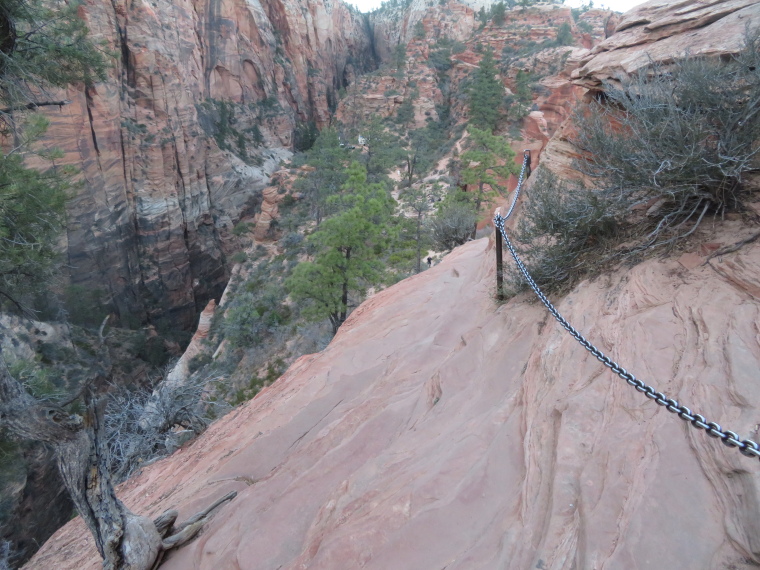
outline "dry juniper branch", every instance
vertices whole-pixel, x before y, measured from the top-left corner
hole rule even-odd
[[[16,437],[45,442],[53,448],[64,484],[76,507],[92,534],[106,570],[153,570],[160,562],[164,551],[180,546],[193,538],[204,524],[213,509],[236,496],[234,492],[225,496],[181,525],[174,527],[177,511],[167,511],[155,520],[132,513],[116,496],[110,470],[103,415],[106,400],[99,393],[106,387],[110,378],[110,359],[101,342],[103,369],[94,374],[82,393],[85,411],[82,415],[70,413],[57,403],[34,398],[9,372],[4,364],[0,361],[0,429],[4,429]]]

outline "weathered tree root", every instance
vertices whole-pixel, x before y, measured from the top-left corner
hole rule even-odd
[[[236,497],[237,492],[233,491],[224,496],[202,511],[197,513],[178,526],[173,527],[179,512],[173,509],[167,510],[153,521],[156,530],[162,538],[160,548],[149,570],[156,570],[162,562],[165,554],[168,550],[181,546],[193,539],[208,520],[209,513],[224,503]]]
[[[154,520],[133,513],[117,498],[108,464],[108,451],[103,430],[103,410],[105,401],[97,395],[98,388],[107,382],[110,376],[110,359],[104,354],[105,370],[97,373],[81,394],[85,401],[84,415],[70,414],[54,403],[36,399],[16,380],[10,374],[0,359],[0,427],[7,429],[16,436],[50,443],[55,451],[62,479],[79,513],[93,536],[96,548],[103,559],[103,570],[153,570],[159,566],[166,551],[180,546],[195,537],[213,510],[236,496],[237,492],[231,492],[175,528],[174,524],[178,515],[177,510],[168,510]]]
[[[734,252],[738,250],[742,247],[757,240],[760,236],[760,232],[758,232],[747,238],[729,246],[726,246],[710,254],[702,265],[708,264],[711,259],[728,254]]]

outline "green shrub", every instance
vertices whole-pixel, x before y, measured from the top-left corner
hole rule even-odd
[[[281,287],[275,285],[263,286],[263,280],[256,283],[247,283],[243,292],[236,296],[232,305],[226,313],[222,329],[224,336],[233,347],[251,347],[258,346],[280,326],[288,323],[292,316],[290,307],[284,304],[284,293]]]
[[[585,33],[590,34],[594,31],[592,25],[587,21],[583,20],[578,22],[577,23],[577,27],[581,32]]]
[[[473,204],[467,200],[463,200],[461,196],[455,197],[450,196],[446,198],[430,221],[430,228],[432,232],[433,240],[438,248],[448,250],[465,243],[470,237],[477,220],[477,214]]]
[[[194,373],[212,362],[212,355],[206,352],[201,352],[192,357],[188,363],[188,368],[190,373]]]
[[[247,222],[241,222],[236,225],[233,229],[232,233],[236,236],[241,236],[246,234],[250,232],[254,224]]]
[[[417,39],[424,39],[426,34],[424,26],[422,20],[418,20],[414,26],[414,37]]]
[[[621,221],[617,218],[620,213],[616,200],[607,193],[586,189],[579,185],[560,180],[547,169],[540,167],[536,172],[530,191],[530,198],[525,204],[515,236],[518,250],[536,283],[548,291],[560,289],[591,270],[615,244],[621,232]],[[511,279],[517,290],[528,285],[513,267]]]
[[[92,289],[79,285],[72,285],[66,287],[63,297],[65,307],[69,314],[69,320],[73,323],[89,327],[99,326],[108,313],[108,309],[104,304],[104,292],[99,289]]]
[[[537,284],[548,289],[556,289],[617,260],[632,258],[656,247],[671,246],[694,232],[708,211],[715,214],[740,209],[748,191],[744,185],[746,173],[758,168],[760,125],[756,115],[760,106],[760,58],[757,37],[747,39],[746,49],[728,62],[693,58],[674,63],[667,70],[654,64],[642,75],[617,85],[607,85],[605,93],[590,108],[575,114],[578,133],[574,142],[582,154],[575,167],[597,186],[592,191],[579,183],[563,182],[542,169],[538,170],[515,237]]]
[[[238,264],[245,263],[246,260],[247,262],[247,255],[246,253],[242,251],[238,251],[231,255],[230,260],[231,263]]]
[[[558,46],[568,46],[574,44],[574,38],[573,38],[570,24],[568,22],[564,22],[559,26],[557,36],[555,41]]]
[[[643,246],[670,243],[691,233],[695,226],[686,222],[701,219],[709,211],[720,214],[741,208],[746,174],[760,165],[758,160],[760,125],[757,115],[760,104],[760,47],[757,36],[747,39],[745,49],[727,63],[703,58],[693,58],[677,62],[668,67],[653,65],[643,74],[617,85],[608,85],[603,99],[593,105],[589,112],[575,114],[579,132],[574,142],[583,152],[584,160],[578,161],[577,168],[595,180],[598,186],[618,193],[621,208],[629,211],[636,205],[647,204],[650,208],[649,216],[641,222],[642,227],[652,226],[652,236]]]

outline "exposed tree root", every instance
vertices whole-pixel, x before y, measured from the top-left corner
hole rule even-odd
[[[0,359],[0,425],[18,437],[47,442],[54,448],[63,481],[79,513],[92,533],[98,551],[102,557],[104,570],[153,570],[160,565],[164,552],[188,542],[198,533],[213,510],[236,496],[236,492],[229,493],[176,527],[177,510],[168,510],[154,520],[132,513],[116,496],[113,482],[108,467],[108,452],[103,429],[103,416],[104,400],[96,395],[96,390],[107,382],[110,369],[110,360],[106,355],[103,359],[107,369],[86,382],[84,393],[85,408],[84,415],[70,414],[56,404],[35,399],[13,378]]]
[[[751,236],[734,244],[720,249],[710,254],[702,265],[708,264],[710,260],[716,257],[728,254],[734,252],[738,250],[742,247],[757,240],[760,236],[760,231]]]

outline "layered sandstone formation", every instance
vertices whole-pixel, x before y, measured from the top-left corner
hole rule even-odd
[[[204,348],[203,344],[209,334],[212,322],[217,306],[216,301],[211,299],[200,315],[197,328],[189,344],[182,355],[167,375],[161,386],[170,389],[174,388],[185,383],[191,373],[190,366],[192,359],[203,352]]]
[[[524,132],[519,147],[540,151],[570,113],[585,90],[570,81],[570,75],[589,53],[584,44],[593,45],[604,39],[607,27],[618,17],[611,11],[591,10],[581,15],[577,25],[569,8],[551,4],[508,10],[503,25],[490,22],[481,28],[474,10],[465,4],[412,2],[407,10],[387,7],[369,16],[376,42],[375,49],[387,66],[359,79],[339,104],[337,117],[345,126],[352,128],[373,117],[394,118],[403,104],[412,98],[415,118],[408,128],[422,128],[428,119],[438,120],[438,106],[450,106],[454,122],[465,122],[468,114],[467,79],[478,66],[483,48],[488,47],[493,51],[508,93],[514,93],[517,73],[521,70],[536,78],[531,112],[524,122]],[[441,74],[429,60],[437,50],[449,48],[453,42],[459,43],[458,49],[451,56],[451,69]],[[575,46],[557,46],[554,41],[562,24],[569,25]],[[399,44],[406,45],[406,60],[402,69],[397,69],[393,50]],[[416,38],[414,29],[420,22],[425,36]]]
[[[619,88],[624,80],[634,74],[644,72],[654,63],[666,66],[677,56],[686,55],[727,58],[741,50],[747,34],[760,29],[760,3],[747,1],[735,2],[730,0],[713,2],[705,0],[668,4],[653,0],[622,16],[613,36],[600,43],[580,58],[571,71],[572,82],[577,90],[576,97],[586,90],[601,91],[610,87]],[[580,175],[572,165],[580,156],[578,150],[572,143],[576,129],[571,121],[566,121],[556,129],[555,135],[542,151],[542,162],[563,179],[580,179]]]
[[[698,431],[641,395],[601,365],[525,293],[499,305],[494,300],[493,242],[481,239],[458,248],[439,265],[373,296],[353,313],[325,352],[300,358],[283,377],[171,457],[154,464],[119,489],[120,497],[137,513],[155,515],[174,505],[187,515],[233,489],[240,494],[208,524],[199,538],[168,557],[162,568],[380,568],[532,568],[749,569],[760,565],[758,463]],[[754,229],[730,218],[698,232],[687,253],[617,269],[593,281],[584,281],[555,303],[562,314],[604,352],[646,382],[743,437],[760,440],[760,390],[755,379],[760,360],[757,323],[760,318],[760,244],[752,242],[734,252],[708,260],[709,253],[748,238]],[[27,568],[98,569],[101,564],[83,524],[77,519],[55,534]],[[570,177],[571,124],[564,122],[541,155],[542,162]],[[609,59],[592,74],[588,59],[577,88],[600,86],[607,69],[623,69]],[[553,127],[543,112],[531,116],[542,145]],[[684,26],[683,42],[701,30]],[[724,2],[714,7],[718,25],[722,18]],[[633,44],[619,54],[633,54]]]
[[[303,357],[279,380],[172,457],[148,467],[118,491],[132,510],[153,515],[175,504],[186,514],[233,489],[239,497],[217,514],[198,539],[167,558],[164,569],[272,568],[633,568],[748,569],[760,562],[757,462],[696,431],[612,375],[526,295],[500,305],[494,302],[493,244],[485,239],[458,248],[436,267],[375,295],[356,310],[324,353]],[[760,317],[760,245],[754,244],[710,263],[687,268],[676,259],[650,261],[580,285],[558,303],[558,309],[596,345],[641,378],[727,428],[757,439],[760,392],[755,379],[760,353],[755,323]],[[101,563],[80,520],[67,525],[44,546],[27,568],[96,569]],[[729,224],[710,241],[729,244],[744,236]]]
[[[52,125],[43,144],[64,149],[64,162],[79,167],[81,184],[69,205],[66,244],[71,283],[104,290],[124,324],[166,318],[175,328],[189,327],[210,296],[219,296],[228,276],[229,230],[241,216],[253,214],[260,202],[260,191],[288,152],[299,124],[325,124],[337,101],[336,92],[356,74],[374,66],[365,19],[342,3],[325,1],[151,0],[105,2],[90,0],[80,10],[95,38],[118,56],[108,81],[86,90],[74,87],[67,93],[70,105],[46,111]]]
[[[753,0],[689,0],[676,3],[652,0],[623,15],[616,27],[614,35],[592,49],[573,76],[577,84],[589,89],[601,89],[604,83],[619,86],[620,80],[647,68],[653,63],[666,65],[676,58],[687,56],[725,57],[737,52],[743,47],[747,31],[751,33],[760,26],[760,4]]]
[[[471,7],[467,6],[468,2],[457,2],[448,0],[442,4],[437,1],[425,0],[412,0],[407,5],[404,1],[395,7],[388,6],[379,11],[371,13],[369,18],[375,46],[375,53],[384,63],[391,59],[395,46],[409,43],[415,39],[415,25],[422,20],[428,33],[432,33],[434,38],[445,37],[457,41],[467,41],[477,26],[474,16],[475,12]]]

